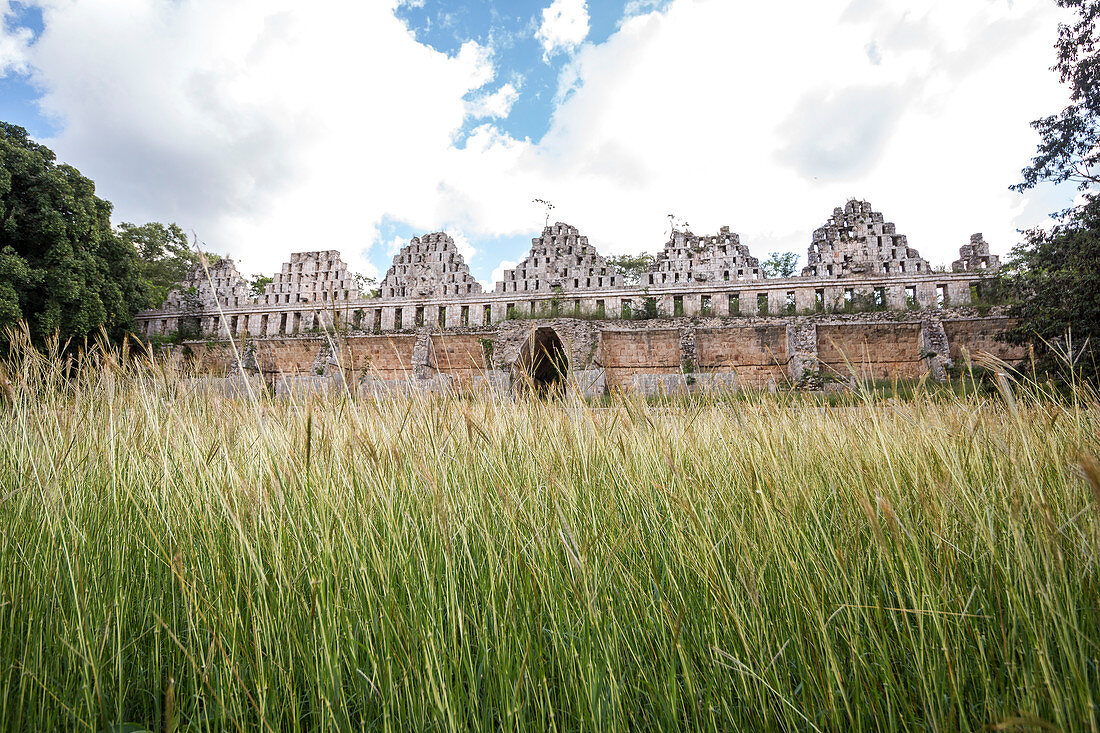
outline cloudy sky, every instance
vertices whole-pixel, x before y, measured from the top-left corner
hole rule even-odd
[[[1073,190],[1045,188],[1023,195],[1008,191],[1036,148],[1029,120],[1061,109],[1066,96],[1050,69],[1059,13],[1052,0],[796,0],[778,4],[733,0],[160,0],[0,0],[0,119],[21,125],[96,182],[98,193],[116,204],[115,221],[174,221],[197,234],[208,248],[238,258],[243,274],[275,270],[291,251],[338,248],[356,270],[384,274],[398,245],[417,233],[445,229],[462,245],[475,276],[488,283],[502,266],[522,258],[545,220],[535,197],[554,202],[553,218],[577,225],[604,254],[660,250],[671,212],[702,234],[729,224],[758,257],[779,249],[804,255],[813,230],[849,197],[868,198],[933,263],[949,262],[972,232],[983,231],[999,253],[1016,243],[1018,229],[1038,224],[1071,201]]]

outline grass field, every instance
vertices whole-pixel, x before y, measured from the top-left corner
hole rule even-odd
[[[851,402],[841,407],[784,404],[766,395],[656,405],[618,397],[597,408],[570,396],[560,400],[404,398],[385,401],[236,399],[182,389],[177,377],[131,359],[89,358],[62,380],[60,362],[19,350],[0,369],[0,728],[17,730],[153,730],[426,729],[981,730],[1100,729],[1100,466],[1100,405],[1085,388],[1056,402],[1025,383],[1004,383],[1000,393]]]

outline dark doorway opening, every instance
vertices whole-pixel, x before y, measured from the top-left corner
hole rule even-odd
[[[541,396],[560,393],[564,385],[565,377],[568,371],[568,358],[561,340],[553,328],[543,327],[536,329],[522,349],[517,365],[517,377],[522,390]]]

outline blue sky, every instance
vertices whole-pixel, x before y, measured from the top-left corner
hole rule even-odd
[[[673,212],[700,234],[728,224],[758,257],[777,250],[804,253],[813,229],[850,196],[869,199],[932,262],[949,262],[973,232],[982,231],[1000,253],[1015,244],[1017,229],[1047,222],[1046,215],[1072,201],[1073,191],[1046,188],[1023,195],[1007,191],[1035,149],[1029,121],[1060,109],[1066,94],[1050,70],[1059,12],[1050,0],[797,0],[782,5],[710,0],[525,0],[518,2],[415,0],[364,3],[276,0],[34,0],[0,0],[0,119],[22,125],[96,182],[99,194],[116,203],[115,221],[177,221],[214,250],[237,257],[245,274],[275,270],[294,251],[337,248],[357,270],[381,277],[398,246],[416,234],[445,229],[459,242],[476,277],[490,286],[495,271],[524,257],[545,216],[535,197],[554,201],[553,218],[577,225],[604,254],[660,250]]]

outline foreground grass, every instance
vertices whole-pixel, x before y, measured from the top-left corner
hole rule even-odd
[[[572,399],[549,403],[423,398],[379,402],[247,400],[185,390],[166,372],[105,356],[82,365],[63,383],[58,361],[14,355],[0,372],[0,723],[6,729],[105,729],[131,722],[156,730],[257,729],[808,729],[1097,729],[1100,688],[1100,504],[1078,466],[1100,451],[1100,409],[1088,393],[1055,403],[1016,385],[1011,400],[978,396],[874,402],[842,409],[784,407],[766,396],[653,409],[640,400],[618,399],[598,410]]]

